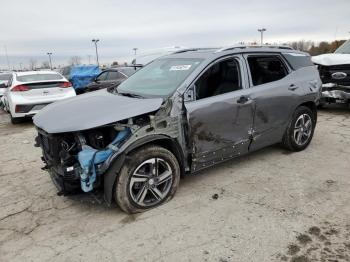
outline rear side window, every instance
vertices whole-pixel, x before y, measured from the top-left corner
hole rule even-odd
[[[135,68],[131,67],[129,68],[125,68],[117,69],[122,73],[123,73],[128,76],[130,76],[136,72],[139,68]]]
[[[288,70],[282,61],[279,56],[271,56],[268,55],[264,56],[248,56],[248,63],[251,74],[252,82],[254,86],[264,84],[282,79],[288,74]]]
[[[283,53],[283,55],[290,65],[294,70],[297,70],[304,67],[314,66],[314,65],[311,60],[311,58],[309,55],[300,53]]]
[[[60,80],[64,77],[58,74],[27,74],[29,75],[16,76],[17,81],[23,82],[40,81]]]
[[[115,80],[127,78],[124,75],[119,72],[115,71],[109,71],[107,78],[107,80]]]
[[[98,80],[96,81],[105,81],[107,78],[107,76],[109,72],[107,71],[108,72],[104,72],[99,75],[96,79]]]
[[[12,74],[0,74],[0,80],[8,81],[10,79],[11,75]]]

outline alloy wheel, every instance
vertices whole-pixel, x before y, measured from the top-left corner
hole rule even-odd
[[[136,204],[143,207],[147,207],[154,206],[158,204],[164,200],[167,196],[172,186],[173,180],[173,173],[171,168],[168,162],[161,158],[151,158],[141,163],[135,170],[132,175],[130,179],[129,188],[129,192],[132,199]]]
[[[295,123],[294,129],[294,133],[293,137],[296,144],[300,146],[301,146],[307,143],[311,137],[313,125],[311,117],[307,114],[304,114],[300,115]]]

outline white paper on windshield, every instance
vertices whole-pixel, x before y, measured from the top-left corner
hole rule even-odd
[[[169,70],[170,71],[176,71],[189,70],[191,67],[191,65],[173,65],[175,66],[171,66]]]

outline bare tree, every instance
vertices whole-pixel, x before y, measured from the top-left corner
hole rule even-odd
[[[29,61],[29,69],[31,70],[35,70],[36,68],[37,60],[33,58],[32,57]]]
[[[80,65],[81,63],[82,58],[79,56],[72,56],[71,58],[70,56],[69,63],[71,65]]]
[[[298,41],[294,41],[288,44],[293,48],[293,49],[306,52],[310,50],[310,49],[314,44],[314,42],[310,41],[300,40]]]
[[[50,68],[50,65],[48,61],[43,61],[41,65],[41,68],[45,69]]]

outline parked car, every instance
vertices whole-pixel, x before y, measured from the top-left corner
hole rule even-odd
[[[312,61],[317,65],[319,70],[321,79],[323,83],[322,88],[322,97],[320,105],[321,106],[328,103],[343,103],[350,104],[350,40],[348,40],[333,53],[329,54],[325,54],[317,56],[312,57]]]
[[[12,73],[10,72],[1,72],[0,75],[0,100],[1,98],[4,94],[6,90],[7,85]]]
[[[321,82],[319,75],[308,54],[279,47],[260,47],[253,48],[241,46],[218,49],[198,49],[186,50],[157,59],[138,71],[114,89],[104,89],[48,106],[33,118],[38,131],[37,143],[42,149],[45,166],[62,195],[78,189],[88,192],[100,187],[103,188],[106,201],[110,204],[114,199],[123,210],[129,213],[140,212],[164,203],[174,195],[179,184],[180,174],[193,174],[205,168],[280,142],[290,151],[300,151],[306,148],[311,141],[315,129],[317,117],[316,105],[320,97]]]
[[[71,82],[77,94],[79,94],[84,93],[87,86],[94,80],[96,76],[100,74],[101,70],[100,69],[97,65],[76,65],[72,66],[67,66],[60,69],[60,73],[67,79]]]
[[[105,70],[101,73],[89,84],[87,86],[84,90],[84,92],[89,92],[111,87],[117,87],[118,85],[129,77],[137,71],[140,67],[141,66],[126,66],[122,67],[118,67]]]
[[[25,117],[31,117],[44,107],[52,102],[72,97],[76,95],[71,83],[59,73],[52,71],[29,71],[25,72],[17,72],[12,73],[3,97],[4,109],[10,113],[12,123],[15,124],[21,121]]]

